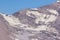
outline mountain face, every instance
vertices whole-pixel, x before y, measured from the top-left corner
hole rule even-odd
[[[57,3],[54,3],[50,5],[48,5],[38,8],[25,9],[14,13],[15,14],[9,15],[8,15],[0,13],[0,40],[60,40],[60,2],[55,2]]]

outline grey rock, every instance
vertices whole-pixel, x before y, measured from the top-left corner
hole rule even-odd
[[[12,15],[0,14],[0,40],[60,40],[60,2],[55,2],[57,3],[54,3],[50,5],[44,6],[39,8],[27,9],[16,12],[13,14]]]

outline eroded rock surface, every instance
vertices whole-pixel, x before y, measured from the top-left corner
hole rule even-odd
[[[0,14],[0,33],[1,31],[0,35],[0,37],[1,35],[0,40],[60,40],[60,10],[59,12],[60,8],[60,2],[56,2],[58,3],[53,3],[53,4],[42,7],[38,8],[34,8],[22,10],[15,13],[11,15]]]

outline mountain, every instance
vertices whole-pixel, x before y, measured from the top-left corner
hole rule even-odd
[[[0,40],[60,40],[60,2],[55,2],[57,3],[54,3],[50,5],[42,6],[44,7],[33,8],[21,10],[17,12],[13,13],[15,14],[9,15],[1,13],[0,14]]]

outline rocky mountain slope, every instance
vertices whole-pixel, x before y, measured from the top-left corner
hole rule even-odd
[[[9,15],[8,15],[0,13],[0,40],[60,40],[60,2],[57,2],[50,5],[47,5],[42,7],[36,8],[26,9],[13,13],[15,14]]]

